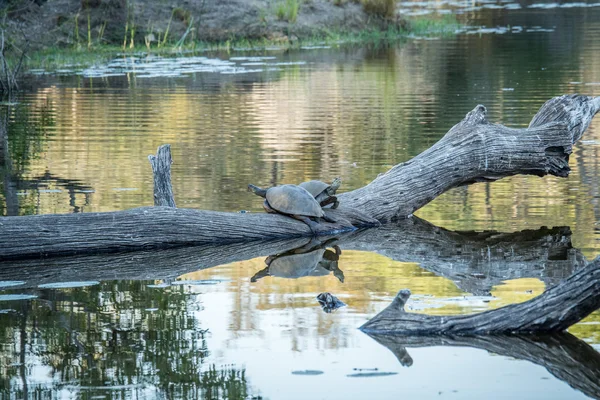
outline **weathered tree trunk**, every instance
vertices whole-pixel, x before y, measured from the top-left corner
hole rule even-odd
[[[431,148],[409,161],[396,166],[364,187],[338,196],[341,204],[340,209],[327,211],[338,223],[322,223],[319,234],[327,234],[359,228],[376,226],[380,223],[407,216],[450,188],[482,181],[491,181],[517,174],[568,176],[568,158],[575,140],[580,137],[600,108],[600,97],[575,96],[558,97],[547,102],[533,119],[530,129],[513,129],[487,122],[485,106],[478,106]],[[268,214],[242,214],[153,207],[118,212],[65,215],[44,215],[0,219],[0,258],[26,258],[50,255],[108,252],[212,243],[226,243],[308,236],[314,235],[307,225],[284,216]]]
[[[441,346],[454,346],[478,348],[494,354],[531,362],[546,368],[549,373],[590,397],[596,399],[600,398],[600,354],[589,345],[568,333],[559,333],[548,335],[497,335],[475,336],[398,336],[369,334],[372,338],[390,350],[398,359],[401,364],[410,367],[414,362],[406,348]]]
[[[387,333],[406,336],[421,335],[458,335],[536,333],[562,332],[600,307],[600,257],[587,266],[577,271],[564,281],[531,300],[472,315],[450,316],[434,316],[405,312],[404,306],[410,295],[409,289],[401,290],[389,306],[359,328],[368,333]]]

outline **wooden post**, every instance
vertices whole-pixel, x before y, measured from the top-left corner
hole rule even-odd
[[[154,182],[154,205],[157,206],[176,207],[171,182],[171,166],[172,162],[170,147],[169,143],[158,147],[156,155],[147,155],[152,167]]]

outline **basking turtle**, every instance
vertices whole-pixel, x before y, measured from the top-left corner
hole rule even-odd
[[[312,195],[305,189],[299,186],[289,184],[263,189],[249,183],[248,190],[266,199],[263,206],[268,213],[279,213],[287,215],[306,223],[314,233],[319,224],[314,221],[310,218],[321,218],[329,222],[334,222],[336,221],[326,216],[322,208]]]
[[[342,182],[339,177],[334,179],[330,185],[324,182],[317,180],[313,180],[306,182],[301,183],[299,186],[304,188],[312,195],[313,195],[317,202],[323,207],[329,204],[333,203],[331,208],[334,209],[339,206],[339,202],[335,194]]]

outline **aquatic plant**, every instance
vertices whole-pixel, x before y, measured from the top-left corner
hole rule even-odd
[[[453,33],[460,28],[460,24],[457,21],[455,16],[451,15],[443,15],[436,18],[417,18],[408,20],[408,30],[412,33],[416,34],[429,33],[440,34]]]
[[[159,36],[158,42],[158,46],[159,48],[165,46],[166,43],[168,38],[171,24],[172,21],[174,16],[175,10],[172,13],[167,25],[167,27],[162,40],[162,43]]]
[[[193,27],[194,17],[191,17],[187,28],[185,32],[177,43],[176,43],[174,47],[180,49],[181,49],[184,44],[187,37],[189,33],[193,31],[194,29]]]
[[[191,51],[191,54],[220,51],[233,51],[243,49],[259,50],[276,47],[283,49],[319,45],[336,47],[360,44],[386,45],[390,42],[402,40],[412,35],[416,36],[441,35],[453,34],[460,26],[454,16],[448,15],[433,19],[429,17],[409,18],[406,24],[401,26],[390,24],[387,29],[383,29],[375,27],[359,31],[343,31],[332,29],[325,29],[315,33],[311,36],[300,37],[295,42],[269,40],[264,38],[252,39],[245,38],[233,39],[221,42],[212,42],[195,39],[197,22],[189,25],[187,29],[177,41],[170,40],[169,25],[164,33],[155,29],[151,29],[151,34],[157,36],[153,39],[144,37],[140,39],[140,44],[151,54],[170,54],[176,51]],[[104,63],[113,58],[118,54],[129,48],[135,49],[131,44],[134,39],[131,26],[126,25],[126,35],[123,39],[123,44],[119,46],[102,44],[103,24],[99,29],[98,38],[93,44],[92,49],[74,47],[70,48],[50,48],[30,53],[23,60],[23,70],[36,69],[42,69],[50,71],[62,68],[66,65],[76,65],[83,67]],[[7,58],[11,65],[16,65],[19,61],[19,54],[9,53]],[[155,41],[157,46],[151,47],[150,43]]]
[[[134,10],[134,6],[132,2],[127,2],[127,14],[125,27],[125,31],[122,50],[126,50],[128,37],[130,34],[130,39],[129,48],[132,49],[135,47],[135,42],[134,40],[136,28]]]
[[[79,40],[79,23],[78,21],[79,17],[79,13],[76,13],[74,17],[74,39],[77,47],[81,46],[80,45]]]
[[[91,27],[90,14],[88,11],[87,16],[87,28],[88,48],[89,50],[92,46],[91,31]]]

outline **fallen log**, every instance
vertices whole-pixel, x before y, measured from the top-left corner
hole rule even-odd
[[[456,316],[433,316],[406,312],[404,306],[410,296],[410,291],[406,289],[401,290],[389,306],[360,327],[364,332],[410,336],[500,334],[537,333],[562,332],[600,307],[600,257],[587,266],[573,273],[570,277],[531,300],[476,314]]]
[[[487,122],[485,106],[479,105],[429,149],[412,159],[394,167],[364,187],[339,195],[340,209],[326,211],[337,223],[323,223],[318,233],[323,235],[365,227],[370,227],[408,216],[450,188],[485,181],[491,181],[518,174],[567,176],[569,172],[568,161],[575,140],[579,138],[600,108],[600,97],[570,95],[553,99],[547,102],[534,117],[529,128],[514,129]],[[0,219],[0,259],[108,252],[180,246],[195,244],[216,244],[288,238],[314,235],[309,226],[281,215],[228,213],[159,207],[150,207],[117,212],[9,217]]]

